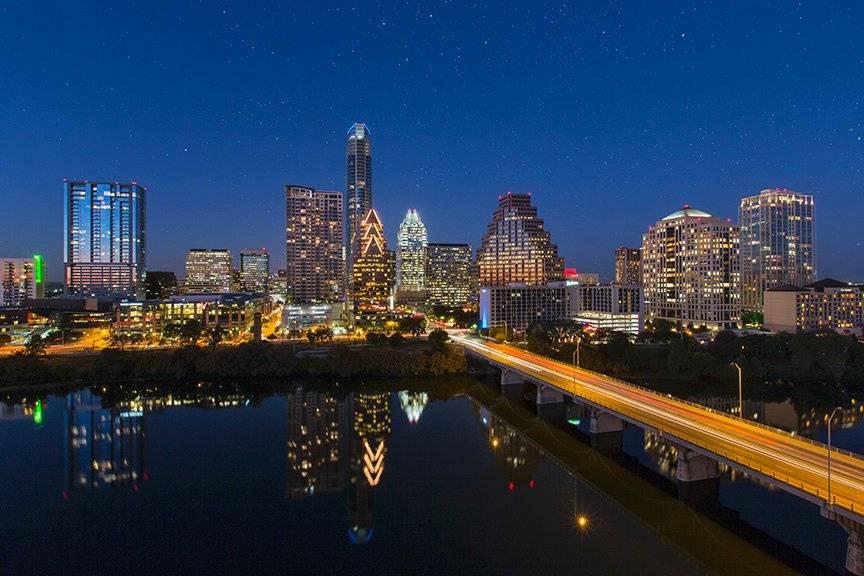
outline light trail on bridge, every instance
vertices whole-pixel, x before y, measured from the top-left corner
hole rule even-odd
[[[469,337],[452,336],[453,340],[472,352],[502,366],[515,370],[533,381],[546,384],[561,391],[584,400],[636,424],[693,447],[699,451],[750,471],[790,491],[817,502],[828,502],[828,448],[820,443],[636,386],[607,376],[571,366],[515,347]],[[831,503],[838,514],[860,521],[864,514],[864,457],[834,449],[831,453]]]

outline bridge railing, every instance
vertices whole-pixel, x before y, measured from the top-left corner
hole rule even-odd
[[[613,381],[621,385],[639,390],[654,396],[713,413],[743,423],[747,424],[816,446],[827,450],[827,444],[793,433],[736,415],[719,410],[694,402],[667,394],[663,394],[655,390],[584,368],[575,368],[572,364],[544,356],[526,350],[518,349],[521,351],[544,360],[551,361],[570,370],[576,370],[586,372],[593,375]],[[864,455],[832,446],[831,452],[841,454],[864,462]]]

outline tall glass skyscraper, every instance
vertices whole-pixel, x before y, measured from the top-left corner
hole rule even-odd
[[[428,237],[426,228],[415,209],[409,209],[399,228],[397,236],[396,265],[396,284],[397,290],[408,291],[420,291],[425,289],[425,267],[426,249],[428,242]]]
[[[427,301],[430,305],[457,306],[465,305],[471,296],[472,288],[472,279],[471,275],[472,255],[471,247],[466,244],[430,243],[427,247],[425,285],[427,296]]]
[[[370,134],[365,124],[355,123],[348,131],[346,145],[346,155],[347,173],[345,207],[345,225],[347,229],[345,239],[347,263],[347,278],[351,278],[352,273],[353,261],[360,249],[360,236],[361,224],[367,212],[372,206],[372,154]]]
[[[537,285],[563,279],[564,266],[556,245],[551,242],[550,236],[531,201],[531,194],[508,194],[499,197],[499,204],[487,229],[477,255],[477,263],[480,286],[504,286],[514,283]]]
[[[267,292],[269,288],[270,270],[270,261],[269,254],[266,248],[258,250],[242,250],[240,256],[240,262],[241,266],[240,270],[244,291],[248,292],[261,293]]]
[[[742,295],[742,309],[760,311],[763,307],[765,290],[786,285],[803,286],[816,280],[816,264],[814,204],[812,196],[777,188],[763,190],[757,195],[742,198],[739,209]]]
[[[74,181],[66,180],[64,184],[65,207],[64,244],[65,278],[67,292],[78,295],[109,296],[143,296],[145,284],[146,256],[146,220],[145,203],[146,189],[136,183]]]

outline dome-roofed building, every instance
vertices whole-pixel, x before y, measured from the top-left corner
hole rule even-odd
[[[692,326],[719,329],[736,327],[740,321],[739,230],[731,221],[717,218],[706,212],[686,205],[655,223],[643,236],[642,256],[645,319],[660,318]]]

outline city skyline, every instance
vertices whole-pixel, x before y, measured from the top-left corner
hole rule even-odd
[[[0,131],[0,146],[13,151],[0,182],[10,201],[0,217],[1,227],[26,231],[0,237],[0,253],[11,257],[43,252],[50,281],[62,278],[62,232],[42,223],[61,221],[57,183],[66,178],[136,180],[150,188],[148,267],[181,272],[184,250],[192,246],[266,246],[274,256],[273,269],[283,267],[280,237],[281,185],[296,180],[335,190],[344,189],[344,131],[355,122],[365,122],[375,136],[375,199],[391,241],[402,213],[411,205],[424,214],[432,242],[463,242],[478,246],[488,200],[509,190],[533,192],[568,265],[612,277],[608,254],[618,245],[635,245],[644,226],[686,202],[725,218],[735,218],[738,200],[766,188],[789,188],[817,198],[820,222],[819,275],[859,281],[864,275],[861,238],[850,206],[861,200],[860,46],[852,26],[861,7],[799,7],[787,12],[763,6],[741,18],[712,7],[653,16],[642,8],[609,12],[588,6],[584,15],[559,7],[510,8],[497,16],[472,7],[461,14],[452,7],[355,13],[313,8],[299,12],[266,8],[267,19],[206,6],[155,13],[148,7],[118,7],[115,13],[58,8],[60,18],[46,23],[27,5],[10,8],[2,22],[4,42],[22,56],[9,63],[8,90],[0,105],[8,130]],[[106,31],[98,41],[58,50],[61,21],[72,27],[85,21]],[[184,60],[167,57],[174,44],[163,36],[178,23],[185,40],[205,47]],[[124,41],[126,20],[148,22],[148,39],[139,46]],[[103,90],[86,92],[69,74],[106,78]],[[154,87],[146,96],[117,88],[141,77]],[[290,56],[309,42],[319,47],[300,68]],[[200,80],[223,79],[204,93],[184,70],[200,68]],[[343,90],[361,77],[365,83],[397,89],[368,92]],[[716,75],[721,56],[741,56],[739,68]],[[289,94],[296,83],[316,86],[320,99]],[[34,67],[43,70],[38,83],[23,80]],[[291,22],[304,32],[296,37],[281,34]],[[125,46],[114,55],[99,48],[107,43]],[[428,34],[444,20],[451,24],[442,34]],[[654,22],[658,30],[639,31],[642,21]],[[80,128],[91,137],[69,141]],[[493,23],[524,22],[517,30]],[[332,43],[314,42],[329,30]],[[508,79],[526,78],[515,91]],[[789,87],[768,92],[759,86]],[[538,33],[550,41],[537,46]]]

